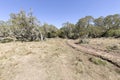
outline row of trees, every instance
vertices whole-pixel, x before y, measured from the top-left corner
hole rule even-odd
[[[15,14],[14,13],[10,14],[10,18],[7,22],[3,21],[0,21],[0,37],[1,39],[6,38],[10,38],[15,39],[21,41],[29,41],[42,40],[46,38],[46,37],[49,38],[55,37],[59,36],[57,34],[58,29],[53,25],[49,25],[46,23],[43,25],[41,25],[39,21],[38,21],[36,17],[34,17],[32,12],[30,11],[27,15],[25,11],[20,11],[19,13]]]
[[[94,18],[91,16],[87,16],[78,20],[79,21],[75,24],[69,23],[70,22],[64,23],[64,24],[62,28],[59,30],[61,30],[61,34],[63,38],[65,37],[75,39],[81,37],[90,37],[88,38],[92,37],[90,38],[103,37],[120,37],[120,15],[118,14],[114,14],[116,15],[109,15],[105,17]]]
[[[102,37],[120,37],[120,15],[118,14],[113,15],[109,15],[105,17],[101,17],[97,18],[96,19],[91,16],[87,16],[78,20],[79,21],[75,24],[69,23],[71,22],[67,22],[62,25],[62,28],[58,29],[53,25],[50,25],[46,23],[42,25],[40,23],[37,19],[38,18],[34,17],[32,12],[30,11],[27,15],[25,11],[20,11],[20,12],[16,14],[12,13],[9,20],[5,22],[6,21],[0,21],[0,37],[3,38],[10,37],[8,38],[13,38],[17,40],[23,41],[27,41],[42,40],[46,38],[52,38],[56,37],[65,38],[76,39],[80,37],[87,37],[91,38]]]

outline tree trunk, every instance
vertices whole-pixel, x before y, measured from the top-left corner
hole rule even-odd
[[[43,41],[43,37],[42,33],[40,33],[41,37],[40,35],[41,39],[41,41]]]

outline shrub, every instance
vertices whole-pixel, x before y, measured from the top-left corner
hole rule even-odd
[[[57,37],[57,32],[53,31],[49,32],[47,34],[48,39],[49,38],[53,38]]]
[[[15,37],[16,37],[17,40],[22,41],[33,41],[37,39],[40,39],[40,33],[41,33],[38,26],[38,22],[36,18],[32,15],[32,12],[31,12],[27,14],[26,15],[25,11],[21,11],[17,14],[11,14],[12,31],[13,35]]]
[[[120,29],[111,29],[107,31],[106,36],[109,37],[118,37],[116,38],[120,37]]]
[[[78,43],[81,44],[89,44],[89,40],[87,39],[80,39]]]
[[[66,38],[65,32],[63,30],[59,30],[58,32],[58,36],[61,38]]]

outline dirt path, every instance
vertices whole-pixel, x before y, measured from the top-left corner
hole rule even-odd
[[[108,61],[116,66],[120,68],[120,56],[116,56],[106,52],[104,52],[100,50],[89,48],[84,47],[76,44],[75,43],[73,40],[69,40],[68,39],[67,44],[73,48],[74,48],[83,52],[86,53],[96,56]]]

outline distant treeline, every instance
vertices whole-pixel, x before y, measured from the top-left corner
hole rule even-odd
[[[15,39],[21,41],[27,41],[42,40],[46,38],[53,38],[58,37],[63,38],[76,39],[82,37],[82,38],[86,37],[89,38],[112,37],[119,38],[120,36],[120,14],[110,15],[103,17],[95,18],[91,16],[87,16],[78,20],[79,21],[75,24],[73,24],[69,22],[64,23],[60,29],[57,29],[57,27],[53,25],[50,25],[46,23],[42,25],[40,23],[37,19],[38,18],[34,17],[32,12],[27,13],[24,11],[20,11],[19,13],[15,14],[14,13],[10,14],[10,18],[9,20],[5,22],[6,21],[0,21],[0,38],[10,38]]]

